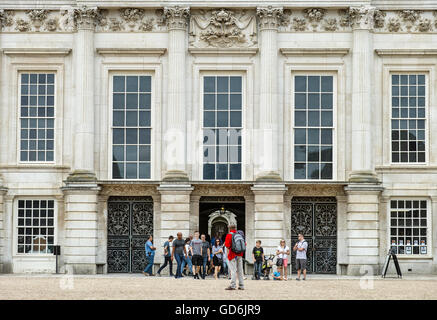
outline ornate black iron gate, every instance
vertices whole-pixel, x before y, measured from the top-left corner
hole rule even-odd
[[[337,206],[335,197],[293,197],[291,205],[291,248],[297,241],[297,237],[298,233],[302,233],[309,246],[307,254],[307,272],[312,273],[323,273],[327,274],[331,273],[336,274],[337,254]],[[296,273],[295,264],[295,251],[292,254],[292,271]]]
[[[107,253],[108,273],[133,273],[140,272],[144,269],[146,264],[145,245],[148,235],[153,234],[153,201],[151,197],[110,197],[108,201],[108,218],[107,223],[108,227],[107,246]]]

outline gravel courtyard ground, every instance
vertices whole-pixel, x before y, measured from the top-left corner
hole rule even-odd
[[[349,277],[309,277],[306,282],[293,280],[286,281],[255,281],[248,279],[245,283],[246,291],[225,291],[224,288],[229,284],[229,280],[219,279],[194,280],[190,278],[177,279],[166,277],[145,277],[141,275],[103,275],[87,276],[79,275],[75,276],[45,275],[0,275],[0,300],[17,299],[84,299],[88,300],[99,299],[222,299],[230,300],[247,299],[335,299],[415,299],[422,300],[437,299],[437,277],[415,277],[400,279],[387,279],[375,278],[372,289],[371,282]]]

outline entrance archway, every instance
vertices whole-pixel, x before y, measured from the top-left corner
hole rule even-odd
[[[232,212],[225,209],[223,213],[221,210],[217,210],[209,215],[208,224],[208,234],[215,237],[218,233],[220,239],[225,233],[227,233],[229,224],[233,224],[237,225],[236,215]]]
[[[244,197],[235,197],[231,196],[227,197],[205,196],[202,196],[199,203],[199,230],[201,234],[206,234],[208,239],[214,237],[216,232],[223,233],[221,239],[223,240],[225,235],[227,234],[228,225],[231,223],[235,224],[239,230],[245,231],[245,202]]]

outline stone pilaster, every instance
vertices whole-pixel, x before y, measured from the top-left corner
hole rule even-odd
[[[184,7],[174,6],[174,7],[164,7],[164,15],[168,28],[168,70],[167,107],[165,111],[165,117],[166,121],[163,138],[164,144],[164,164],[166,169],[163,180],[168,181],[188,181],[186,164],[187,159],[186,150],[186,98],[185,94],[186,90],[185,84],[186,80],[186,64],[187,22],[190,11],[189,7]]]
[[[282,8],[269,7],[257,7],[257,13],[259,24],[260,56],[260,95],[259,99],[260,121],[259,126],[262,143],[261,164],[256,179],[258,181],[280,181],[281,177],[279,173],[279,131],[280,107],[278,103],[278,74],[272,71],[278,69],[278,55],[277,40],[278,28],[283,12]]]
[[[273,254],[281,239],[285,239],[284,228],[285,219],[284,218],[284,194],[287,189],[286,185],[274,184],[256,184],[251,189],[254,194],[254,240],[261,240],[266,254]]]
[[[347,274],[347,266],[349,262],[348,249],[348,201],[348,197],[343,195],[336,195],[337,205],[337,274]]]
[[[95,26],[101,17],[100,11],[97,7],[89,8],[84,6],[73,9],[73,18],[77,28],[77,32],[75,36],[74,71],[75,69],[75,111],[74,126],[73,169],[67,180],[69,182],[85,181],[90,182],[96,180],[94,169],[94,115],[95,111],[94,100],[94,32]]]
[[[199,212],[200,206],[199,202],[200,200],[200,196],[195,196],[191,195],[190,200],[190,222],[189,233],[194,235],[194,231],[199,230],[199,216],[200,210]]]
[[[5,196],[7,192],[7,188],[3,187],[3,181],[1,175],[0,176],[0,273],[3,273],[3,263],[5,251],[5,221],[4,223],[5,218],[4,197]]]
[[[86,186],[81,187],[76,185],[63,188],[65,205],[64,210],[64,224],[65,244],[63,250],[64,262],[67,271],[77,274],[96,274],[97,270],[98,257],[98,241],[99,237],[98,214],[98,197],[99,187],[90,186]]]
[[[173,235],[176,239],[177,232],[182,232],[184,238],[188,237],[190,230],[190,194],[194,188],[190,185],[161,185],[157,188],[161,195],[161,210],[160,214],[161,218],[160,234],[155,243],[163,243],[167,240],[169,235]]]
[[[379,236],[379,197],[383,188],[377,185],[359,183],[361,184],[351,184],[344,188],[347,195],[347,214],[348,260],[347,275],[360,275],[360,268],[363,266],[370,266],[374,268],[374,274],[379,273],[379,249],[380,245]]]
[[[351,125],[352,135],[352,168],[349,180],[354,183],[358,182],[373,183],[378,181],[374,170],[373,156],[374,156],[372,141],[372,120],[374,103],[372,101],[372,90],[371,88],[373,72],[373,33],[375,8],[368,6],[363,6],[359,7],[351,7],[349,10],[353,32],[352,65],[352,106],[351,117],[352,121]]]
[[[254,205],[255,207],[254,200],[254,196],[252,195],[246,195],[244,196],[245,200],[245,233],[247,244],[247,248],[253,248],[255,245],[255,234]],[[251,262],[252,262],[251,257],[251,252],[249,249],[246,254],[246,259]]]
[[[1,256],[0,254],[1,259],[0,259],[2,267],[1,273],[13,273],[13,265],[12,261],[13,251],[12,243],[13,235],[13,205],[14,195],[8,194],[4,188],[0,193],[1,202],[0,206],[1,210],[3,210],[0,214],[2,217],[2,226],[0,230]]]
[[[433,250],[432,254],[433,258],[432,265],[432,271],[431,269],[432,274],[437,274],[437,234],[436,231],[432,232],[431,240],[432,250]],[[431,230],[435,230],[437,229],[437,219],[435,219],[437,211],[437,190],[433,190],[433,193],[431,197],[431,212],[433,215],[435,217],[431,219]]]

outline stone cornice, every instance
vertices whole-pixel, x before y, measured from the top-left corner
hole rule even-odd
[[[238,55],[254,55],[258,52],[258,48],[257,47],[253,47],[231,48],[201,48],[191,47],[187,49],[191,54],[196,55],[212,55],[216,56],[231,55],[233,56]]]
[[[325,56],[344,56],[348,54],[350,50],[349,48],[281,48],[279,49],[282,54],[286,56],[298,56],[302,55],[306,56],[310,55]]]
[[[9,56],[20,55],[30,55],[59,56],[65,56],[69,54],[72,50],[71,48],[3,48],[3,52],[4,54]]]
[[[164,55],[167,49],[165,48],[98,48],[97,47],[96,52],[103,55],[109,55],[113,54],[120,55],[157,55],[159,56]]]
[[[375,52],[380,56],[436,56],[437,54],[437,49],[375,49]]]

